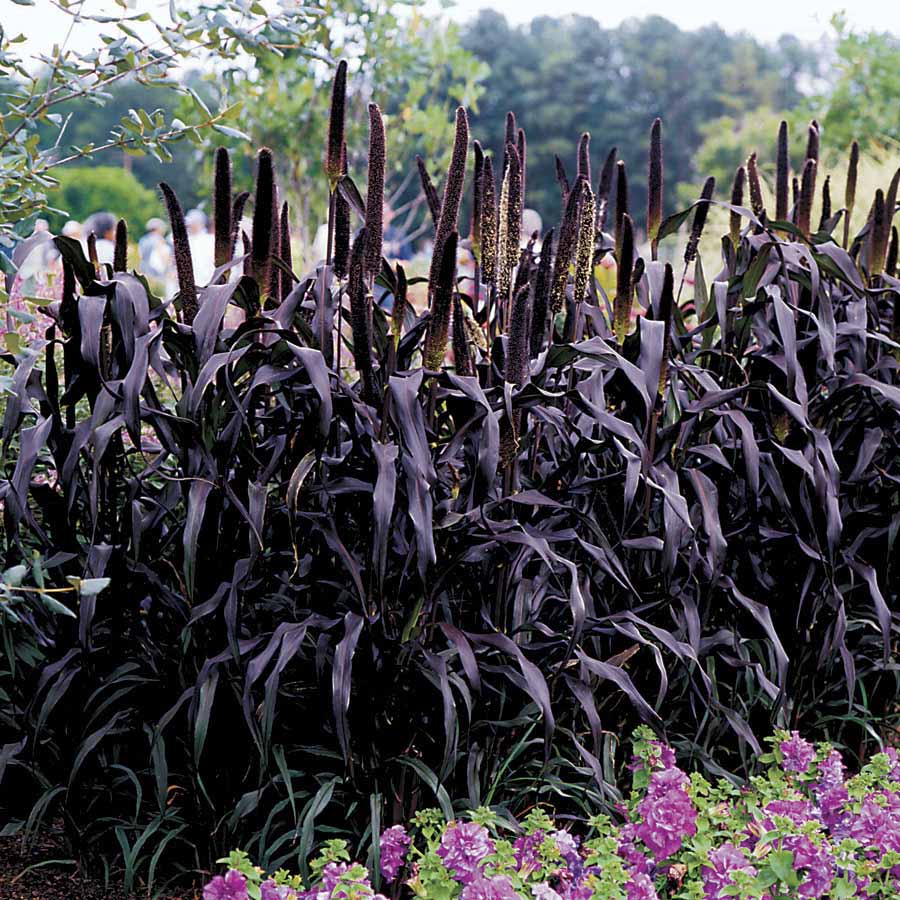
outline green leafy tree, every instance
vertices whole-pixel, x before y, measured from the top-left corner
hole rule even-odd
[[[232,67],[225,78],[210,80],[213,88],[219,89],[218,102],[225,105],[242,101],[241,128],[251,135],[254,145],[277,146],[280,185],[294,208],[293,223],[303,245],[309,245],[316,223],[324,220],[327,208],[327,192],[322,160],[326,138],[330,81],[335,63],[344,57],[349,63],[346,136],[349,172],[363,191],[368,137],[367,103],[374,101],[382,107],[387,130],[388,203],[397,214],[395,225],[409,229],[421,221],[419,184],[414,180],[414,154],[422,154],[434,176],[444,171],[452,147],[454,107],[461,104],[475,110],[488,67],[461,46],[458,26],[425,13],[423,0],[384,4],[370,0],[338,0],[328,4],[327,14],[321,19],[303,50],[257,56],[252,71]],[[244,164],[248,174],[251,162],[249,146]]]
[[[716,26],[686,32],[659,15],[626,22],[610,30],[588,16],[540,17],[525,25],[512,27],[501,14],[483,10],[463,31],[463,45],[492,68],[487,92],[473,121],[473,132],[496,153],[501,149],[505,113],[512,109],[527,134],[530,161],[527,179],[527,204],[538,209],[548,226],[558,221],[560,196],[553,169],[553,154],[560,154],[573,178],[575,166],[575,134],[591,132],[594,176],[612,144],[628,167],[631,204],[641,226],[646,205],[647,134],[654,117],[662,116],[666,182],[665,213],[673,212],[678,201],[678,183],[695,183],[704,173],[693,158],[707,123],[726,115],[736,119],[746,110],[795,107],[803,100],[800,85],[817,64],[811,51],[792,38],[784,38],[771,49],[746,36],[731,36]]]
[[[99,104],[90,98],[78,98],[60,108],[62,116],[72,115],[66,132],[67,143],[83,146],[113,133],[132,109],[146,109],[152,115],[158,110],[168,122],[179,117],[186,118],[195,113],[197,108],[181,110],[180,101],[182,95],[164,87],[142,84],[131,78],[110,86],[104,103]],[[133,173],[139,183],[154,190],[161,180],[170,184],[186,207],[197,205],[206,194],[207,188],[202,178],[204,149],[191,141],[184,140],[167,145],[173,161],[163,161],[148,153],[139,156],[118,148],[87,156],[76,163],[81,168],[92,166],[119,166]],[[183,83],[197,91],[207,104],[211,98],[199,71],[190,70],[183,73]],[[54,137],[52,128],[46,127],[42,132],[45,139],[51,142]]]
[[[826,95],[815,99],[819,110],[824,102],[827,111],[822,119],[824,138],[830,146],[844,149],[856,138],[864,150],[900,140],[900,38],[884,32],[856,33],[850,30],[845,17],[838,15],[831,20],[837,34],[835,70],[837,74]]]
[[[260,4],[249,4],[239,0],[212,0],[183,12],[171,3],[168,16],[143,12],[113,16],[87,14],[82,0],[59,3],[57,8],[72,18],[67,39],[33,61],[23,56],[21,35],[10,35],[0,23],[0,191],[0,232],[9,232],[16,222],[20,231],[27,230],[29,220],[45,207],[47,191],[54,186],[54,169],[114,148],[140,157],[148,153],[162,161],[172,160],[170,145],[187,139],[202,144],[211,128],[233,136],[241,133],[230,124],[240,112],[237,104],[211,109],[195,94],[189,117],[174,118],[161,109],[131,108],[107,135],[70,146],[68,133],[74,100],[85,99],[100,105],[110,98],[110,90],[127,81],[191,93],[183,83],[183,65],[214,58],[220,66],[243,58],[246,53],[280,53],[303,45],[318,18],[308,7],[298,7],[298,12],[269,15]],[[86,25],[103,30],[91,49],[83,52],[72,49],[75,35]],[[40,10],[34,12],[34,34],[40,27]]]
[[[48,200],[58,212],[53,214],[51,223],[57,230],[69,217],[81,221],[93,213],[100,211],[108,211],[130,223],[136,234],[149,217],[163,215],[163,209],[156,192],[142,184],[134,174],[122,168],[111,166],[72,166],[61,169],[57,177],[59,185],[48,194]]]

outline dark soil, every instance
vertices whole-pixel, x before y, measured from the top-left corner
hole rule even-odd
[[[66,851],[51,837],[41,837],[24,851],[20,838],[0,838],[0,900],[148,900],[146,892],[137,897],[126,895],[116,884],[106,887],[101,879],[89,877],[73,863],[60,862],[28,868],[52,860],[66,860]],[[188,891],[166,895],[158,900],[200,900],[200,891]]]

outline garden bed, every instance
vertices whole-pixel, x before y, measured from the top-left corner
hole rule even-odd
[[[50,835],[39,838],[24,851],[21,839],[14,837],[0,837],[0,900],[133,900],[134,895],[123,893],[114,877],[112,886],[106,886],[101,878],[84,875],[75,865],[66,863],[46,864],[53,860],[65,860],[67,853],[60,841]],[[160,900],[195,900],[200,897],[200,891],[189,890],[166,895]]]

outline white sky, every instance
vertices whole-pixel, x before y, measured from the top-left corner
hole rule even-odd
[[[716,22],[728,32],[745,31],[764,41],[772,41],[783,33],[791,33],[804,40],[814,41],[827,32],[832,13],[846,9],[851,28],[887,30],[900,34],[900,17],[891,15],[884,0],[825,0],[735,0],[673,3],[669,0],[633,0],[620,4],[602,3],[592,4],[577,0],[554,0],[551,7],[554,14],[580,13],[595,16],[606,27],[617,25],[625,18],[656,14],[666,17],[685,30]],[[19,6],[10,0],[0,0],[0,22],[9,34],[25,33],[31,51],[49,52],[54,42],[63,40],[70,18],[56,8],[50,0],[37,0],[34,7]],[[503,13],[513,22],[521,23],[548,12],[546,0],[458,0],[449,15],[462,22],[483,7],[492,7]],[[113,0],[87,0],[86,7],[92,13],[119,14],[123,9]],[[129,0],[135,11],[149,10],[167,18],[167,4],[158,0]],[[80,49],[86,49],[84,41],[90,41],[90,28],[84,28]]]
[[[766,42],[774,41],[781,34],[790,33],[806,41],[816,40],[829,30],[829,23],[833,13],[845,10],[851,28],[862,30],[885,30],[900,34],[900,17],[887,11],[890,4],[884,0],[751,0],[719,0],[715,3],[690,0],[674,3],[669,0],[630,0],[624,3],[587,3],[576,0],[554,0],[550,8],[555,16],[573,13],[594,16],[606,27],[618,25],[623,19],[660,15],[689,31],[715,22],[728,32],[745,31]],[[543,0],[458,0],[454,18],[464,18],[483,7],[490,6],[502,12],[512,21],[520,23],[548,13],[548,4]]]

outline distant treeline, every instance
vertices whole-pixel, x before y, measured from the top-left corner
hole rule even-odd
[[[765,108],[788,112],[804,100],[803,89],[817,76],[821,55],[794,37],[784,35],[775,46],[767,46],[746,35],[729,35],[716,25],[686,32],[660,16],[628,21],[615,28],[606,28],[588,16],[540,17],[525,25],[513,26],[499,13],[485,9],[462,30],[463,47],[491,67],[487,89],[471,116],[474,130],[496,154],[502,147],[505,112],[513,109],[527,136],[529,158],[536,164],[528,169],[528,201],[548,222],[558,218],[560,194],[553,165],[554,153],[560,156],[572,174],[577,149],[571,136],[590,131],[594,164],[599,166],[613,144],[628,167],[634,209],[646,206],[647,132],[655,116],[663,119],[666,135],[667,214],[676,208],[676,184],[701,180],[692,159],[703,141],[702,126],[721,116],[739,117],[744,111]]]

